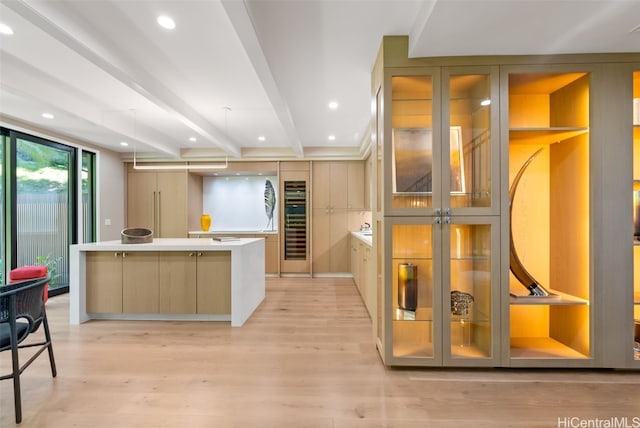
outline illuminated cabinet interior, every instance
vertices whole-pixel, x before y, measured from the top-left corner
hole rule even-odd
[[[633,181],[633,197],[634,245],[633,250],[634,268],[633,287],[634,347],[634,360],[640,362],[640,71],[633,72]]]
[[[379,274],[384,289],[380,296],[385,303],[379,307],[383,317],[378,327],[379,350],[388,365],[463,366],[496,366],[499,360],[499,268],[500,250],[496,168],[498,155],[497,134],[492,135],[492,127],[497,128],[497,113],[492,114],[491,98],[498,99],[498,73],[495,67],[425,68],[419,70],[391,71],[386,79],[388,92],[383,91],[389,117],[377,117],[391,126],[382,130],[382,140],[391,143],[382,145],[382,177],[377,178],[384,188],[382,208],[378,214],[385,244],[378,262],[382,264]]]
[[[589,162],[589,74],[580,72],[554,73],[508,73],[509,136],[508,155],[511,205],[510,214],[510,228],[511,236],[509,288],[510,298],[509,316],[510,354],[513,365],[526,364],[527,359],[553,358],[560,359],[585,359],[591,357],[591,310],[589,212],[590,179]],[[531,294],[531,284],[537,284],[543,295]]]
[[[578,367],[640,368],[640,358],[632,345],[639,334],[640,309],[640,54],[592,54],[547,56],[410,58],[408,36],[385,36],[372,73],[372,156],[377,162],[373,175],[372,211],[377,300],[374,328],[376,344],[385,366],[512,367]],[[632,241],[631,189],[634,193],[635,237]]]

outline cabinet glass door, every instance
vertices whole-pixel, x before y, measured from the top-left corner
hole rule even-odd
[[[434,324],[440,325],[437,321],[439,308],[434,306],[437,280],[436,276],[434,254],[434,227],[440,225],[420,223],[407,224],[403,219],[403,224],[391,224],[391,264],[390,268],[392,288],[390,305],[392,312],[392,357],[420,357],[433,359],[437,352],[438,340]],[[440,363],[434,359],[433,363]]]
[[[492,114],[492,99],[497,99],[497,77],[497,73],[489,68],[474,70],[464,68],[458,69],[446,69],[443,75],[443,99],[449,103],[444,107],[448,113],[444,115],[443,130],[442,168],[443,174],[442,186],[445,199],[444,206],[452,209],[454,213],[461,213],[456,209],[484,208],[477,213],[490,214],[498,214],[496,194],[492,188],[498,181],[498,177],[492,177],[492,172],[497,166],[498,145],[496,137],[492,133],[493,128],[498,129],[498,113]],[[486,210],[493,207],[494,211]]]
[[[420,75],[395,75],[391,77],[391,87],[392,91],[391,110],[390,151],[387,151],[390,161],[389,179],[386,184],[390,187],[390,208],[396,212],[422,210],[441,207],[437,191],[440,187],[440,143],[439,127],[433,127],[438,121],[434,119],[434,86],[435,76],[426,72]]]
[[[483,364],[474,359],[490,359],[495,356],[494,345],[495,328],[492,313],[497,310],[496,294],[493,289],[499,284],[495,279],[499,259],[498,228],[498,220],[487,216],[484,223],[475,217],[471,224],[462,224],[463,219],[450,223],[447,219],[443,226],[444,236],[443,245],[449,256],[448,267],[445,271],[444,283],[449,285],[448,293],[443,294],[443,305],[445,318],[449,321],[444,323],[445,329],[444,338],[449,337],[449,356],[455,365],[464,365],[464,360],[474,360],[473,365]],[[447,335],[447,325],[450,329]]]

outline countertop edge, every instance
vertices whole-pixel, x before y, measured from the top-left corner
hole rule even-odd
[[[182,251],[186,251],[195,249],[213,251],[231,250],[265,240],[262,238],[238,238],[237,240],[221,242],[213,240],[210,238],[154,238],[153,242],[141,244],[123,244],[119,241],[103,241],[94,243],[76,244],[70,246],[81,251],[169,251],[173,250]]]

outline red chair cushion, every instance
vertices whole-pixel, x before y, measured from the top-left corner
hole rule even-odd
[[[22,280],[38,278],[45,277],[48,273],[48,269],[46,266],[36,265],[29,265],[16,268],[10,271],[9,277],[11,283],[17,282]],[[48,284],[46,284],[44,288],[44,302],[46,303],[48,296]]]

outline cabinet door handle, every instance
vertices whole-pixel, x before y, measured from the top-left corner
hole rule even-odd
[[[193,257],[195,254],[196,253],[193,252],[189,253],[189,257]]]
[[[158,228],[157,226],[158,232],[158,237],[162,237],[161,224],[161,213],[162,211],[161,206],[162,208],[161,201],[161,191],[158,191],[158,210],[157,214],[158,220]]]
[[[202,252],[198,252],[198,256],[203,256],[203,253]]]
[[[115,252],[114,255],[114,257],[118,257],[120,255],[119,252]]]
[[[157,199],[158,199],[156,191],[153,191],[153,199],[152,220],[152,226],[154,230],[155,233],[157,233],[157,218],[158,206]]]
[[[123,251],[122,256],[124,259],[127,255],[127,253],[125,252],[124,253]]]

